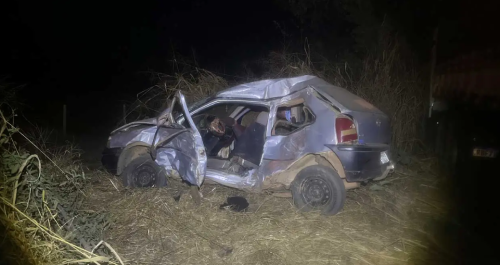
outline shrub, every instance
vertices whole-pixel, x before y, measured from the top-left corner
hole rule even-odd
[[[188,103],[192,103],[212,95],[219,91],[228,87],[228,82],[224,79],[207,70],[197,68],[192,71],[185,73],[179,73],[174,75],[170,75],[159,73],[155,73],[155,85],[139,93],[135,101],[131,106],[130,110],[127,115],[127,120],[137,120],[156,116],[167,107],[170,100],[177,90],[181,90],[185,96]]]
[[[101,238],[102,231],[106,229],[108,225],[107,217],[103,213],[86,211],[81,208],[85,194],[84,189],[88,181],[79,163],[70,159],[77,155],[74,148],[60,147],[56,150],[36,148],[44,155],[43,159],[36,154],[31,154],[18,146],[12,139],[12,134],[23,134],[9,122],[0,111],[0,142],[1,146],[0,183],[0,222],[8,240],[2,243],[2,248],[5,252],[5,262],[23,264],[59,264],[76,261],[83,258],[85,262],[96,261],[109,261],[110,259],[101,255],[106,254],[103,250],[98,250],[99,255],[93,253],[95,248],[99,247],[98,242]],[[27,141],[33,143],[31,139],[25,137]]]

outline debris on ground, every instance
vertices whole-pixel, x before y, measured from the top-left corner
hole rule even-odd
[[[226,209],[226,208],[236,212],[239,212],[246,211],[249,205],[248,201],[243,197],[237,196],[233,196],[235,197],[228,197],[226,202],[224,204],[220,205],[220,209]]]

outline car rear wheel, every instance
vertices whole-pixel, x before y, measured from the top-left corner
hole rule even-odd
[[[161,187],[167,185],[167,181],[166,177],[165,170],[156,164],[149,154],[145,154],[131,161],[125,168],[122,174],[122,180],[125,186],[136,188],[134,187]]]
[[[342,180],[336,171],[332,168],[319,165],[315,165],[302,169],[297,175],[291,185],[291,190],[295,206],[300,210],[305,212],[314,210],[318,210],[325,215],[335,215],[343,208],[346,196],[345,186]]]

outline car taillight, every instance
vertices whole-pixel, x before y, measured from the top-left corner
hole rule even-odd
[[[339,115],[336,119],[335,124],[336,128],[337,140],[338,143],[343,143],[357,140],[358,136],[355,124],[354,123],[351,119],[346,116],[342,115]]]

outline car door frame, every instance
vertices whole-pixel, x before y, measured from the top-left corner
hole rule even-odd
[[[207,155],[205,151],[205,147],[200,134],[192,119],[191,115],[189,111],[185,97],[181,91],[177,91],[174,98],[170,104],[168,111],[163,115],[172,121],[174,121],[172,115],[172,111],[176,104],[180,104],[183,114],[188,123],[190,127],[190,131],[193,137],[195,146],[195,159],[197,163],[195,167],[195,171],[196,185],[201,186],[204,181],[206,173],[207,165]],[[190,184],[195,184],[194,182]],[[175,122],[179,124],[181,123]]]
[[[297,130],[285,135],[274,135],[273,132],[274,127],[277,120],[277,112],[280,107],[289,106],[293,106],[299,104],[304,104],[311,112],[313,116],[317,116],[309,107],[305,97],[302,93],[298,93],[287,98],[283,98],[273,103],[271,109],[271,114],[268,123],[267,133],[266,134],[265,150],[262,160],[291,161],[297,158],[297,153],[300,153],[303,148],[302,144],[305,144],[304,139],[307,138],[306,132],[307,128],[314,124],[314,121],[303,126]]]
[[[270,103],[268,102],[255,101],[246,99],[242,99],[220,98],[213,98],[213,99],[199,106],[195,109],[191,110],[190,115],[194,115],[198,114],[202,111],[209,108],[219,104],[240,104],[258,106],[265,107],[269,109],[270,109]],[[177,122],[178,124],[182,124],[185,120],[184,116],[181,116],[177,118]]]
[[[271,101],[250,100],[246,99],[228,98],[214,98],[206,102],[190,112],[190,116],[198,114],[202,111],[219,104],[240,104],[248,106],[253,106],[264,107],[271,113],[273,105],[272,105]],[[269,122],[271,119],[271,115],[269,115],[268,125],[266,128],[266,132],[265,137],[267,138],[270,134],[269,126]],[[177,124],[181,124],[185,121],[184,117],[177,117]],[[264,153],[260,160],[260,165],[262,162],[262,158],[264,155]],[[262,146],[263,150],[265,150],[265,146]]]

